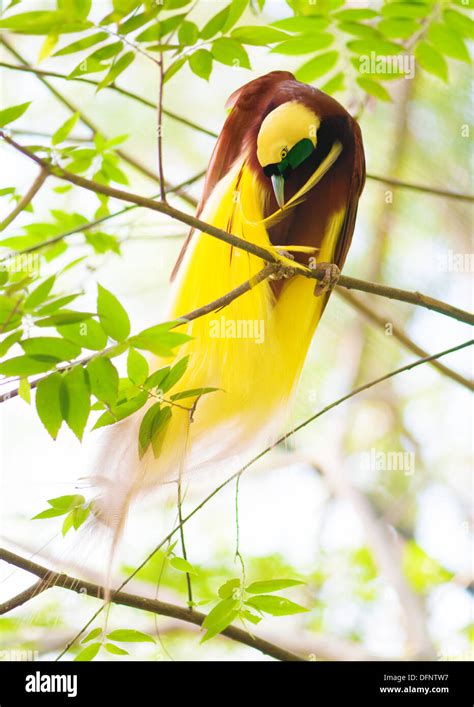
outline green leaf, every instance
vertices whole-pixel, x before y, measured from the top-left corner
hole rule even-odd
[[[429,28],[428,38],[434,48],[443,54],[455,59],[469,63],[470,61],[470,56],[462,37],[453,29],[445,24],[432,22]]]
[[[28,357],[30,356],[17,356],[0,363],[0,374],[7,376],[28,376],[46,372],[54,368],[58,362],[58,359],[48,356]]]
[[[127,313],[116,297],[110,292],[98,284],[98,290],[97,309],[101,325],[104,330],[110,337],[116,341],[123,341],[129,336],[130,330],[130,321]]]
[[[141,408],[148,401],[148,396],[146,392],[140,392],[138,395],[114,407],[112,413],[107,411],[101,416],[92,429],[97,429],[104,426],[107,426],[116,422],[129,416]]]
[[[40,356],[38,355],[50,356],[60,361],[69,361],[75,358],[80,354],[81,350],[78,345],[63,339],[55,337],[33,337],[35,338],[26,339],[20,342],[20,344],[27,355],[32,356]]]
[[[183,558],[175,557],[170,560],[170,566],[179,571],[187,573],[193,575],[198,575],[197,571],[192,564]]]
[[[151,13],[147,11],[132,16],[128,19],[119,25],[118,33],[122,36],[126,35],[138,29],[151,20],[155,13]]]
[[[221,28],[222,33],[227,33],[235,25],[242,15],[249,4],[249,0],[232,0],[229,6],[225,19],[223,26]]]
[[[140,456],[143,456],[151,442],[152,436],[152,429],[155,416],[158,415],[161,409],[161,403],[156,401],[146,412],[142,420],[139,430],[139,446]]]
[[[98,87],[98,90],[114,82],[118,76],[128,68],[135,58],[135,53],[131,51],[124,54],[115,62],[110,70],[100,83]]]
[[[218,592],[219,597],[223,599],[228,599],[230,598],[235,599],[239,598],[235,595],[240,593],[241,581],[238,577],[227,581],[219,587]]]
[[[108,69],[109,65],[98,61],[89,57],[81,60],[79,64],[69,73],[67,79],[72,79],[89,74],[102,72]],[[69,163],[68,167],[69,171],[79,171],[74,169],[73,165]],[[91,160],[89,160],[85,156],[83,161],[89,165]],[[80,161],[79,157],[76,157],[76,162]],[[79,155],[81,151],[77,150],[77,154]]]
[[[119,255],[121,253],[119,241],[117,237],[104,232],[96,231],[92,233],[89,232],[85,234],[85,239],[88,244],[91,245],[95,252],[102,254],[111,251]]]
[[[55,57],[71,54],[91,47],[92,46],[109,38],[109,34],[102,31],[87,36],[64,47],[52,55]]]
[[[383,37],[376,29],[371,26],[366,25],[361,23],[351,22],[341,22],[339,26],[340,30],[348,34],[365,38],[379,39]]]
[[[161,383],[167,376],[170,370],[170,365],[160,369],[151,374],[146,381],[144,386],[147,390],[151,390],[154,388],[160,388]]]
[[[155,643],[155,639],[150,635],[136,630],[128,629],[119,629],[111,632],[112,633],[107,634],[107,638],[113,641],[124,642],[131,642],[135,643],[138,642],[142,642]]]
[[[25,103],[10,107],[0,111],[0,127],[3,127],[8,124],[16,120],[23,115],[31,104],[31,101]],[[1,27],[1,21],[0,24]]]
[[[326,48],[332,44],[335,38],[329,33],[322,33],[317,36],[309,36],[305,35],[292,38],[276,45],[270,52],[286,55],[300,55],[310,53]]]
[[[226,65],[250,69],[250,62],[247,54],[243,47],[233,38],[217,38],[212,44],[212,54],[217,61]]]
[[[85,372],[82,366],[76,366],[63,375],[62,387],[60,393],[61,409],[64,420],[80,441],[81,440],[88,418],[90,410],[90,390],[88,380]]]
[[[155,458],[159,457],[166,434],[168,426],[171,420],[172,414],[170,406],[162,408],[154,415],[151,425],[151,430],[150,434],[153,453]]]
[[[381,9],[382,15],[386,17],[410,18],[417,19],[424,19],[429,11],[429,9],[425,3],[412,2],[408,1],[406,2],[394,2],[386,3]]]
[[[345,76],[344,72],[338,72],[325,83],[321,86],[321,90],[329,95],[333,95],[338,92],[345,90]]]
[[[69,135],[75,126],[80,115],[80,113],[76,112],[53,134],[52,139],[52,144],[55,145],[63,142]]]
[[[62,379],[60,373],[55,373],[43,379],[38,385],[36,391],[36,408],[41,421],[52,438],[56,439],[63,420],[60,402],[60,391],[62,384]]]
[[[176,324],[171,322],[154,326],[146,329],[130,339],[130,344],[137,348],[150,351],[158,356],[167,357],[173,355],[175,347],[180,345],[190,340],[191,336],[179,332],[169,331]]]
[[[32,519],[47,519],[64,515],[64,511],[63,511],[59,509],[50,508],[34,516]]]
[[[360,55],[361,54],[370,56],[372,52],[380,56],[397,55],[402,51],[402,47],[397,44],[386,40],[372,39],[355,40],[347,43],[347,47],[352,51]]]
[[[381,33],[390,38],[394,38],[407,39],[413,35],[420,27],[419,23],[413,19],[407,18],[389,18],[378,23],[378,28]]]
[[[116,645],[112,643],[106,643],[105,645],[105,649],[110,653],[114,655],[129,655],[129,652]]]
[[[59,37],[58,31],[54,29],[54,31],[47,35],[41,47],[37,60],[38,64],[50,56],[51,56],[52,52],[58,41]]]
[[[130,379],[135,385],[140,386],[146,381],[149,373],[149,366],[147,361],[144,356],[139,353],[134,349],[130,347],[127,360],[127,372]]]
[[[189,56],[188,60],[190,67],[194,74],[208,81],[212,71],[213,58],[211,53],[204,49],[199,49]]]
[[[256,26],[244,26],[234,29],[231,33],[231,37],[238,42],[249,45],[267,45],[283,41],[289,38],[287,33],[274,27]]]
[[[117,14],[123,17],[129,14],[141,4],[138,0],[113,0],[112,4],[114,9]]]
[[[54,509],[61,510],[63,514],[68,512],[85,503],[85,497],[79,494],[75,494],[73,495],[67,495],[54,498],[48,500],[49,505],[53,507]]]
[[[110,59],[114,57],[122,50],[123,46],[123,41],[115,41],[104,46],[98,49],[85,59],[86,62],[90,60],[102,62],[102,61]]]
[[[84,322],[94,316],[93,313],[68,310],[63,310],[53,315],[35,321],[35,326],[40,327],[57,327],[68,324],[74,324],[80,322]]]
[[[18,390],[18,394],[20,398],[24,400],[29,405],[31,401],[31,387],[27,377],[22,377],[19,382]]]
[[[474,38],[474,23],[471,18],[464,14],[454,10],[445,10],[443,14],[446,24],[451,28],[463,36],[471,39]]]
[[[306,63],[296,71],[295,75],[298,80],[306,83],[310,83],[319,77],[330,71],[334,67],[338,60],[339,55],[337,51],[331,51],[317,56]]]
[[[45,280],[40,284],[26,297],[24,305],[25,310],[33,310],[40,304],[46,300],[55,282],[56,276],[54,275]]]
[[[246,589],[247,592],[253,594],[264,594],[279,591],[291,587],[305,584],[303,581],[290,579],[274,579],[276,580],[256,581],[249,585]]]
[[[200,397],[204,395],[221,389],[209,387],[206,388],[204,387],[202,388],[192,389],[173,394],[170,397],[171,400],[176,401],[184,399],[191,397]]]
[[[80,643],[84,644],[95,638],[96,638],[102,634],[102,628],[95,628],[90,631],[87,635]]]
[[[98,357],[88,363],[87,368],[90,384],[91,392],[95,395],[97,399],[106,403],[111,406],[114,405],[117,399],[119,382],[119,376],[117,370],[107,357]]]
[[[78,662],[87,661],[92,661],[96,657],[99,652],[101,647],[101,642],[96,642],[98,643],[93,643],[88,646],[81,651],[74,659],[75,662],[80,661]]]
[[[268,595],[262,595],[253,597],[245,602],[248,605],[262,612],[275,616],[284,616],[307,612],[309,610],[283,597],[279,597]]]
[[[272,23],[272,26],[289,32],[304,33],[314,33],[316,34],[328,28],[330,24],[330,20],[325,17],[297,16],[294,17],[286,18]]]
[[[23,334],[23,330],[20,329],[7,336],[0,344],[0,358],[3,358],[12,346],[20,340]]]
[[[403,571],[413,589],[419,593],[426,593],[440,584],[448,582],[453,578],[454,573],[443,567],[439,562],[432,558],[414,541],[408,541],[404,547],[402,562]]]
[[[173,387],[183,376],[187,369],[189,361],[189,356],[186,356],[181,359],[172,367],[167,375],[164,379],[161,384],[161,389],[164,394]]]
[[[415,57],[420,66],[426,71],[436,76],[446,82],[448,79],[448,69],[446,61],[442,55],[433,47],[425,41],[421,41],[415,48]]]
[[[357,80],[358,85],[367,93],[381,100],[389,102],[392,100],[390,95],[383,85],[369,78],[365,77],[358,77]]]
[[[231,598],[227,598],[218,603],[209,613],[204,620],[202,625],[207,631],[203,638],[201,639],[201,643],[208,640],[228,627],[237,616],[238,612],[239,601]]]
[[[197,25],[193,22],[186,20],[180,24],[178,32],[178,39],[180,44],[187,46],[194,45],[197,40],[199,35],[199,31]]]
[[[67,22],[65,13],[53,11],[34,11],[25,13],[16,14],[0,20],[0,29],[6,29],[20,34],[31,35],[46,35],[54,31],[63,33],[83,31],[91,26],[91,22],[81,21]]]
[[[334,13],[334,17],[339,21],[358,21],[377,18],[378,14],[375,10],[365,8],[361,9],[346,9],[338,11]]]
[[[230,11],[230,5],[221,10],[209,20],[203,28],[200,33],[201,39],[206,40],[210,39],[223,29]]]
[[[57,331],[66,339],[74,342],[83,348],[98,351],[104,349],[107,344],[107,335],[101,325],[91,318],[79,323],[75,323],[57,326]]]
[[[168,67],[164,75],[164,83],[168,82],[173,76],[177,74],[184,65],[186,63],[187,57],[182,57],[178,59]]]

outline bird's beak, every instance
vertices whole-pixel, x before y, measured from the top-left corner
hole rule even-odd
[[[283,176],[279,175],[272,175],[271,178],[272,183],[275,196],[277,202],[279,207],[282,208],[284,203],[284,180]]]

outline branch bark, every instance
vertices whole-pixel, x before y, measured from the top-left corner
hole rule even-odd
[[[2,231],[13,222],[16,217],[29,205],[42,186],[48,176],[48,171],[42,168],[37,177],[32,184],[30,188],[20,200],[12,211],[0,224],[0,231]]]
[[[49,171],[50,174],[90,191],[135,204],[167,215],[172,218],[188,225],[192,228],[206,233],[235,247],[248,252],[260,258],[266,262],[279,263],[278,259],[273,253],[250,242],[246,241],[177,209],[166,203],[158,202],[148,198],[119,189],[97,183],[75,174],[69,172],[63,168],[52,165],[15,141],[0,129],[0,137],[22,154]],[[370,282],[366,282],[355,278],[341,275],[337,286],[361,291],[420,306],[469,324],[474,325],[474,315],[458,308],[418,292],[411,292]],[[324,271],[308,268],[306,271],[298,270],[298,274],[313,279],[321,280],[324,276]]]
[[[24,570],[40,578],[39,582],[29,589],[0,606],[0,613],[4,613],[28,601],[36,595],[34,589],[40,586],[45,588],[60,587],[76,593],[84,594],[84,588],[88,596],[100,599],[104,599],[104,592],[102,586],[62,573],[58,573],[0,547],[0,560]],[[172,618],[199,626],[201,626],[207,615],[203,613],[165,602],[116,590],[111,592],[110,599],[112,603],[137,609]],[[280,661],[304,661],[301,657],[289,651],[266,640],[250,634],[235,626],[230,626],[221,633],[232,640],[255,649]]]

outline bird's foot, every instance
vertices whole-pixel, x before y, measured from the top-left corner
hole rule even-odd
[[[317,263],[317,270],[323,270],[324,274],[322,279],[317,281],[314,290],[314,296],[320,296],[327,293],[330,293],[337,283],[339,279],[341,272],[338,266],[332,263]]]
[[[289,250],[293,250],[296,252],[314,252],[315,249],[311,248],[290,246],[287,251],[284,247],[276,246],[267,246],[267,249],[272,252],[278,261],[280,266],[271,277],[274,279],[291,278],[299,271],[308,271],[307,267],[295,261],[295,257]]]

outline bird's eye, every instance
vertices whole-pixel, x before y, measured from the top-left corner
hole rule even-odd
[[[286,147],[281,150],[281,158],[282,160],[286,158],[288,154],[288,150],[287,147]]]

